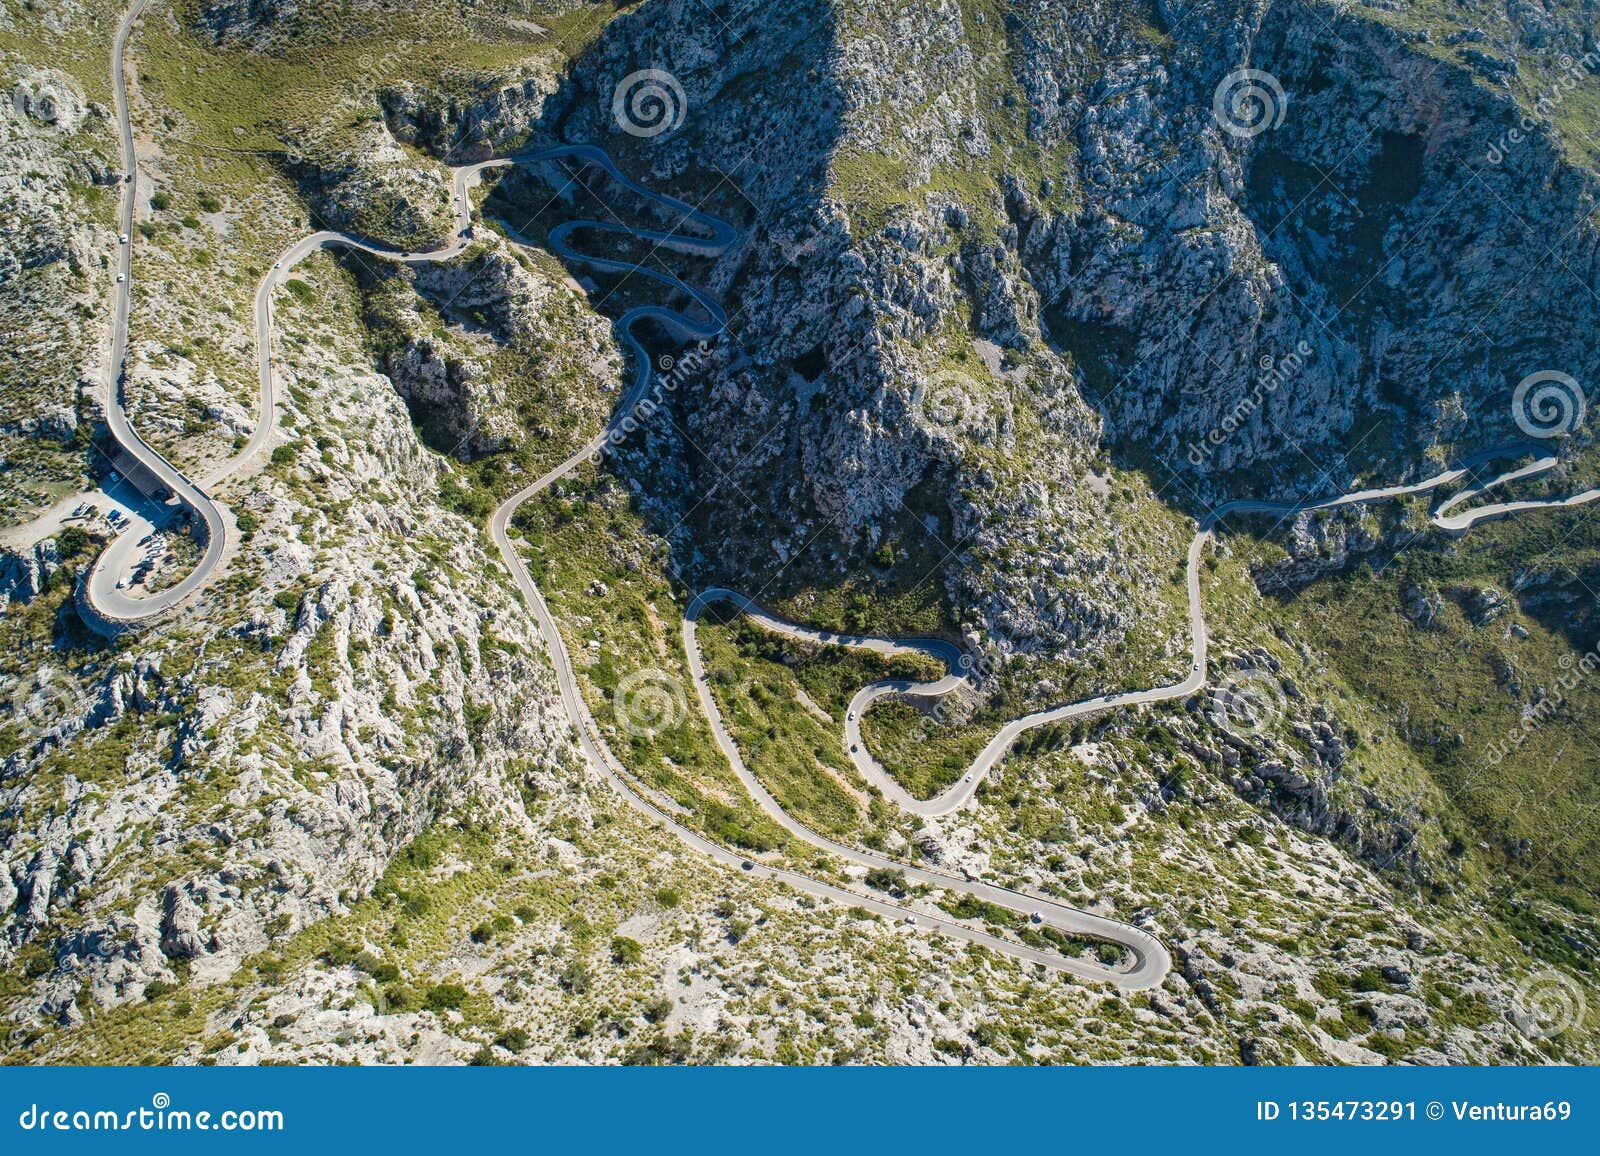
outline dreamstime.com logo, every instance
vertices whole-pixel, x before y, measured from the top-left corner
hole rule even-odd
[[[657,668],[641,668],[623,677],[617,685],[612,704],[614,717],[619,727],[633,737],[648,738],[679,725],[686,716],[687,706],[682,688],[678,681],[665,671]]]
[[[150,1106],[119,1111],[103,1109],[59,1108],[31,1104],[19,1114],[18,1126],[26,1132],[114,1132],[131,1131],[181,1132],[194,1131],[253,1132],[260,1131],[281,1132],[285,1130],[284,1112],[271,1109],[226,1109],[220,1112],[172,1109],[170,1095],[159,1091],[152,1098]]]
[[[1543,370],[1528,375],[1516,386],[1512,400],[1512,417],[1519,429],[1529,437],[1544,439],[1567,436],[1576,431],[1585,419],[1587,406],[1584,389],[1574,377],[1556,370]]]
[[[974,378],[958,370],[944,369],[935,372],[915,390],[912,400],[913,409],[927,427],[940,431],[981,435],[989,426],[989,416],[982,389]]]
[[[1580,985],[1566,973],[1553,969],[1546,969],[1525,978],[1517,987],[1513,1000],[1512,1017],[1519,1030],[1531,1039],[1551,1039],[1583,1024],[1587,1011],[1586,999]]]
[[[612,112],[615,122],[625,133],[642,138],[651,138],[674,131],[683,124],[687,114],[687,98],[681,85],[671,73],[656,68],[633,72],[620,81],[613,92]]]
[[[1241,139],[1250,139],[1281,124],[1286,114],[1288,98],[1277,78],[1269,73],[1254,69],[1240,69],[1229,74],[1215,87],[1213,99],[1213,115],[1219,126],[1227,133]]]
[[[1312,347],[1302,338],[1288,355],[1278,357],[1269,353],[1261,355],[1257,363],[1259,372],[1253,389],[1239,400],[1203,438],[1192,442],[1186,456],[1191,466],[1200,467],[1238,430],[1248,424],[1267,398],[1296,377],[1313,356]]]
[[[1274,677],[1258,671],[1248,671],[1227,678],[1212,689],[1208,713],[1215,724],[1238,738],[1245,739],[1257,737],[1285,716],[1287,704],[1282,687]]]
[[[7,700],[9,716],[32,727],[49,727],[76,713],[82,713],[91,699],[65,674],[44,666],[32,675],[18,680]]]
[[[684,383],[699,375],[710,362],[714,349],[708,342],[701,341],[676,357],[666,353],[657,359],[649,392],[631,405],[626,412],[611,423],[591,452],[589,459],[592,464],[599,465],[609,453],[614,451],[655,414]]]
[[[1558,660],[1561,671],[1554,688],[1546,690],[1538,699],[1524,709],[1517,725],[1507,730],[1504,740],[1497,740],[1488,748],[1487,761],[1492,766],[1497,766],[1518,749],[1546,722],[1567,707],[1572,693],[1600,670],[1600,649],[1592,649],[1579,656],[1565,654]]]

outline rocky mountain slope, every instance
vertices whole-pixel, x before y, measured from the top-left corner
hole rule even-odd
[[[9,336],[0,346],[0,389],[5,397],[0,419],[0,488],[9,521],[22,521],[87,477],[78,382],[92,369],[97,346],[107,338],[112,214],[120,173],[104,82],[98,72],[85,79],[52,65],[75,22],[89,20],[91,10],[52,11],[35,39],[11,46],[19,30],[0,19],[0,35],[5,35],[6,99],[0,103],[0,182],[8,207],[0,223],[0,326]]]
[[[712,196],[742,193],[752,229],[722,274],[739,307],[732,333],[749,357],[684,405],[680,443],[661,450],[679,474],[696,474],[694,548],[740,577],[784,569],[779,586],[842,580],[882,545],[906,559],[894,577],[944,584],[953,618],[989,645],[1086,658],[1126,631],[1135,592],[1153,587],[1172,543],[1108,538],[1095,457],[1105,442],[1152,470],[1168,499],[1189,508],[1233,479],[1259,494],[1333,490],[1364,469],[1400,478],[1438,446],[1468,450],[1512,438],[1511,387],[1541,367],[1592,378],[1593,179],[1545,132],[1492,164],[1488,157],[1518,108],[1505,89],[1425,52],[1431,37],[1316,4],[1012,8],[951,2],[929,6],[784,5],[701,27],[683,6],[649,5],[612,24],[576,70],[568,135],[606,131],[610,91],[630,61],[655,53],[683,90],[681,128],[646,145],[655,172],[694,176]],[[1212,106],[1228,75],[1246,64],[1274,76],[1282,122],[1266,132],[1231,133]],[[755,78],[781,70],[809,78],[781,101]],[[1546,52],[1578,50],[1577,33],[1547,38]]]

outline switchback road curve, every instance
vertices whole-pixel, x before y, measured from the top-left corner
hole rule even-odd
[[[640,321],[652,319],[685,338],[707,340],[721,334],[727,320],[716,300],[675,276],[624,259],[586,254],[568,243],[575,232],[626,236],[686,254],[713,257],[724,253],[740,234],[721,220],[631,181],[597,146],[567,145],[459,168],[453,172],[457,235],[447,247],[408,255],[341,232],[320,231],[290,246],[263,279],[256,296],[259,383],[258,422],[247,445],[204,480],[208,488],[238,473],[266,448],[275,426],[276,390],[273,369],[273,294],[292,268],[313,252],[340,246],[386,260],[416,263],[452,260],[470,244],[470,188],[486,167],[569,158],[598,168],[624,189],[677,213],[678,225],[666,231],[591,220],[570,221],[549,232],[550,245],[559,257],[593,268],[654,279],[686,294],[706,317],[702,320],[663,306],[638,306],[616,319],[616,333],[635,356],[636,376],[608,426],[552,470],[503,502],[490,517],[489,532],[549,648],[563,704],[586,755],[630,805],[696,851],[734,869],[760,873],[811,895],[872,910],[1047,968],[1137,991],[1160,984],[1171,965],[1164,945],[1142,929],[1040,897],[879,856],[829,840],[790,817],[750,771],[724,725],[710,691],[694,632],[700,615],[714,601],[732,601],[765,627],[813,641],[862,647],[888,653],[912,648],[946,662],[948,676],[918,689],[925,693],[948,693],[963,681],[962,655],[948,643],[833,636],[778,620],[732,590],[703,591],[686,611],[683,628],[691,678],[720,748],[751,795],[773,820],[798,838],[858,866],[900,870],[911,881],[971,895],[1063,932],[1108,940],[1128,950],[1132,965],[1120,968],[1033,948],[951,919],[789,870],[756,864],[682,825],[638,792],[606,743],[581,695],[561,633],[509,537],[510,520],[521,504],[602,452],[642,400],[653,378],[649,355],[633,331]],[[1205,685],[1206,632],[1198,580],[1199,561],[1216,523],[1231,514],[1287,514],[1421,493],[1462,480],[1476,462],[1527,451],[1525,446],[1492,451],[1420,483],[1363,491],[1300,504],[1243,500],[1226,504],[1205,520],[1189,546],[1187,572],[1192,654],[1188,677],[1170,686],[1106,695],[1032,714],[1002,727],[962,781],[934,800],[911,799],[868,754],[855,763],[891,799],[917,814],[936,815],[960,808],[1023,730],[1124,706],[1161,702],[1194,693]],[[218,572],[237,533],[225,510],[138,437],[122,409],[119,385],[126,359],[132,279],[130,244],[120,252],[112,357],[106,386],[108,423],[113,437],[205,525],[206,549],[200,563],[184,581],[160,594],[136,598],[115,588],[114,576],[131,543],[125,534],[104,551],[81,589],[93,612],[114,626],[145,622],[186,600]],[[1600,496],[1596,489],[1563,500],[1512,502],[1450,514],[1455,505],[1496,485],[1545,471],[1556,463],[1550,456],[1471,488],[1433,511],[1436,526],[1460,534],[1480,522],[1529,510],[1575,505]],[[126,171],[120,221],[131,234],[138,170],[126,93],[126,39],[150,0],[137,0],[119,26],[114,56],[114,84]],[[877,696],[907,687],[875,683],[854,700],[845,743],[859,749],[859,717]]]
[[[691,675],[721,751],[762,810],[791,835],[857,866],[901,871],[909,881],[968,894],[1065,933],[1109,940],[1127,949],[1132,966],[1117,968],[1000,938],[961,922],[786,869],[761,866],[702,837],[641,795],[604,739],[581,692],[561,631],[509,536],[510,521],[518,508],[562,477],[599,456],[645,396],[653,379],[650,357],[633,332],[638,322],[649,317],[688,337],[705,340],[719,336],[727,322],[719,304],[677,277],[628,262],[573,253],[565,241],[575,229],[621,231],[679,251],[710,257],[721,255],[739,236],[729,225],[625,178],[602,151],[586,146],[561,152],[596,165],[634,194],[664,205],[710,235],[710,240],[682,234],[584,222],[565,224],[550,232],[552,246],[565,258],[612,271],[649,276],[689,295],[711,320],[707,324],[665,307],[645,306],[629,310],[616,321],[615,331],[635,355],[636,377],[607,427],[563,462],[506,500],[492,515],[489,533],[530,609],[550,653],[564,707],[591,762],[632,806],[692,847],[727,865],[760,872],[806,893],[896,917],[1030,963],[1136,991],[1160,984],[1170,967],[1170,955],[1156,938],[1140,928],[1078,910],[1050,899],[889,859],[828,839],[792,818],[749,770],[716,713],[697,647],[688,648]],[[686,637],[691,634],[701,601],[697,599],[685,618]],[[535,152],[528,159],[542,159],[552,154]]]
[[[1454,508],[1499,486],[1549,472],[1559,460],[1531,443],[1516,443],[1477,453],[1458,466],[1414,483],[1362,490],[1328,498],[1295,503],[1242,499],[1221,505],[1202,522],[1187,551],[1186,583],[1191,639],[1191,661],[1186,678],[1166,686],[1103,695],[1031,713],[1003,725],[951,787],[929,799],[919,799],[907,792],[868,750],[860,731],[863,714],[881,697],[905,694],[934,698],[966,687],[973,658],[944,640],[846,635],[797,625],[777,617],[735,591],[715,587],[702,592],[691,606],[685,621],[684,642],[694,662],[700,661],[695,622],[708,605],[727,601],[768,631],[812,643],[837,645],[889,655],[917,653],[945,663],[947,674],[934,682],[883,680],[861,688],[849,703],[844,730],[845,751],[863,777],[904,810],[927,818],[945,815],[963,808],[1018,738],[1026,731],[1120,708],[1184,698],[1205,687],[1208,635],[1204,619],[1199,575],[1201,559],[1218,523],[1235,515],[1273,515],[1282,517],[1427,493],[1464,481],[1476,467],[1493,460],[1540,454],[1533,462],[1470,485],[1429,512],[1431,524],[1457,537],[1477,525],[1524,512],[1578,506],[1600,498],[1600,487],[1557,499],[1529,500],[1490,504],[1452,514]],[[707,711],[720,734],[725,732],[715,703],[706,698]]]
[[[1121,971],[1003,939],[964,923],[786,869],[755,864],[677,822],[636,791],[598,731],[578,688],[561,634],[508,536],[509,519],[523,502],[599,453],[647,391],[652,379],[651,359],[633,332],[640,320],[652,319],[688,338],[708,339],[722,332],[727,320],[717,301],[674,276],[629,261],[584,254],[567,243],[578,230],[630,236],[684,253],[715,257],[739,236],[731,226],[680,201],[646,189],[621,172],[600,148],[573,144],[526,154],[523,161],[569,158],[596,166],[621,186],[680,215],[673,230],[629,228],[605,221],[572,221],[550,232],[550,243],[560,257],[603,270],[650,277],[686,293],[706,314],[706,322],[662,306],[638,306],[617,319],[616,330],[635,357],[637,375],[609,425],[560,465],[503,503],[492,515],[489,531],[550,649],[564,706],[587,756],[629,804],[695,850],[735,870],[757,872],[819,898],[863,908],[1054,970],[1134,990],[1159,985],[1171,966],[1166,949],[1149,933],[1038,898],[917,868],[904,868],[909,878],[973,894],[1063,930],[1100,935],[1128,948],[1134,965]],[[106,382],[107,421],[115,441],[171,489],[176,498],[205,523],[207,547],[199,565],[180,584],[158,594],[136,599],[114,585],[121,559],[133,544],[124,534],[102,553],[79,590],[91,620],[109,632],[151,621],[191,597],[218,573],[236,529],[221,507],[137,436],[122,407],[120,384],[126,359],[132,282],[131,243],[120,245],[113,351]],[[454,171],[457,236],[448,247],[409,256],[344,233],[322,230],[290,246],[263,278],[256,296],[259,392],[257,425],[245,447],[206,479],[213,486],[243,468],[265,449],[275,428],[276,390],[272,296],[292,268],[310,254],[337,245],[384,259],[416,262],[449,260],[466,249],[471,221],[470,186],[485,168],[514,162],[506,157]],[[136,0],[119,25],[113,56],[113,78],[126,172],[120,221],[130,241],[137,193],[137,163],[126,89],[126,46],[133,27],[150,0]],[[857,864],[895,866],[890,861],[822,840],[791,820],[763,790],[763,805],[795,833]],[[737,764],[748,783],[761,790],[740,760]],[[682,231],[685,224],[704,231],[704,236]]]

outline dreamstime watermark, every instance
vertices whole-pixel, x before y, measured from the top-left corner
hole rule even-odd
[[[912,399],[913,410],[921,419],[923,424],[934,429],[951,433],[981,434],[989,427],[989,415],[982,388],[975,378],[958,370],[942,369],[936,371],[915,388]]]
[[[1563,655],[1559,662],[1563,672],[1558,678],[1555,688],[1546,692],[1524,710],[1518,724],[1507,731],[1504,739],[1495,741],[1488,750],[1487,759],[1491,766],[1498,766],[1525,743],[1527,739],[1566,706],[1570,695],[1600,669],[1600,649],[1592,649],[1580,656]]]
[[[380,90],[385,78],[403,73],[414,58],[415,42],[403,39],[395,41],[382,53],[364,53],[356,58],[356,75],[365,87],[349,86],[329,104],[323,107],[315,125],[307,126],[296,132],[288,143],[286,159],[292,167],[324,165],[339,152],[351,122],[371,119],[375,125],[384,116]]]
[[[1202,466],[1231,435],[1247,424],[1266,399],[1299,374],[1314,353],[1311,346],[1302,338],[1290,353],[1281,358],[1268,354],[1263,354],[1258,363],[1260,371],[1252,391],[1240,399],[1204,437],[1191,443],[1185,456],[1191,465],[1197,467]]]
[[[260,1131],[281,1132],[285,1130],[284,1112],[276,1109],[225,1109],[221,1111],[173,1109],[168,1093],[158,1092],[152,1097],[150,1105],[120,1111],[108,1109],[59,1109],[32,1103],[18,1115],[18,1127],[27,1132],[142,1131],[176,1132],[199,1131]]]
[[[1587,406],[1585,392],[1581,384],[1572,376],[1557,370],[1543,370],[1528,375],[1515,387],[1511,405],[1513,419],[1520,430],[1529,437],[1545,439],[1571,435],[1584,422]]]
[[[613,91],[612,112],[616,125],[627,134],[642,138],[652,138],[675,130],[683,124],[687,114],[687,98],[681,85],[671,73],[657,69],[635,71],[623,78]]]
[[[612,705],[614,717],[619,727],[633,737],[648,738],[679,725],[686,716],[687,706],[680,682],[667,672],[658,668],[640,668],[620,679],[613,696]]]
[[[650,389],[629,407],[627,412],[610,424],[590,454],[590,463],[598,465],[611,452],[621,445],[664,405],[668,397],[703,370],[715,351],[708,341],[701,341],[678,356],[666,354],[657,359]]]
[[[1531,1039],[1551,1039],[1582,1024],[1588,1010],[1582,987],[1568,974],[1552,968],[1547,968],[1527,977],[1517,986],[1513,999],[1512,1018],[1518,1029]]]
[[[930,737],[930,727],[942,729],[957,725],[963,721],[963,701],[958,689],[953,689],[935,698],[931,706],[924,714],[925,724],[912,734],[913,743],[927,742]],[[969,686],[980,686],[998,673],[1000,661],[985,652],[971,653],[963,651],[952,672],[965,679]]]
[[[1514,126],[1506,130],[1488,148],[1484,158],[1492,165],[1502,164],[1512,148],[1527,141],[1539,127],[1552,123],[1565,100],[1587,80],[1600,71],[1600,49],[1595,49],[1576,59],[1564,53],[1558,58],[1555,81],[1535,99],[1531,108],[1520,115]]]
[[[1228,677],[1212,689],[1208,713],[1214,723],[1237,738],[1246,739],[1257,737],[1286,715],[1287,699],[1278,680],[1265,672],[1246,671]]]
[[[67,676],[48,667],[42,667],[30,676],[19,679],[8,697],[8,708],[10,717],[36,727],[49,727],[82,710],[88,705],[91,697]]]
[[[770,232],[769,236],[782,256],[784,263],[791,267],[797,267],[821,246],[827,235],[823,228],[815,222],[808,223],[797,229],[786,232]]]
[[[1286,114],[1288,98],[1277,78],[1272,74],[1256,69],[1241,69],[1228,74],[1214,89],[1212,111],[1217,124],[1226,132],[1239,139],[1250,139],[1281,124]]]

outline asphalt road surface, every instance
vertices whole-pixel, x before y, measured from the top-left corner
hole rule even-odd
[[[967,685],[972,658],[947,641],[923,639],[893,639],[832,633],[801,626],[777,617],[735,591],[715,587],[702,592],[688,611],[684,641],[693,661],[699,662],[699,651],[693,624],[706,607],[721,600],[733,603],[754,622],[776,633],[806,641],[873,651],[885,655],[919,653],[945,663],[947,673],[942,679],[920,683],[897,680],[878,681],[859,690],[848,706],[843,739],[846,753],[862,775],[905,811],[928,817],[945,815],[963,808],[1020,735],[1029,730],[1117,709],[1184,698],[1205,687],[1207,640],[1199,577],[1201,560],[1217,523],[1229,517],[1252,514],[1291,517],[1299,513],[1386,500],[1428,492],[1465,480],[1475,467],[1491,460],[1541,452],[1532,444],[1515,444],[1477,453],[1457,467],[1415,483],[1357,491],[1328,498],[1295,503],[1243,499],[1224,504],[1203,522],[1190,544],[1185,572],[1191,637],[1191,661],[1185,678],[1161,687],[1103,695],[1034,712],[1004,724],[950,788],[927,800],[912,797],[878,762],[861,739],[861,718],[877,699],[892,695],[941,696]],[[1557,458],[1546,454],[1527,465],[1474,484],[1435,508],[1430,521],[1448,533],[1462,534],[1476,525],[1526,511],[1576,506],[1600,498],[1600,489],[1591,489],[1565,498],[1491,504],[1452,514],[1453,508],[1498,486],[1547,472],[1557,464]],[[708,712],[720,728],[713,702]]]
[[[453,174],[457,234],[449,245],[426,253],[404,254],[344,233],[319,231],[289,247],[263,279],[256,296],[260,399],[257,425],[246,447],[205,479],[208,488],[240,472],[266,448],[276,426],[272,296],[290,271],[309,254],[330,247],[346,247],[383,259],[418,263],[451,260],[470,244],[472,185],[487,167],[567,158],[597,167],[623,188],[676,212],[678,227],[661,231],[592,220],[569,221],[550,232],[551,247],[568,262],[655,280],[686,294],[704,315],[703,320],[664,306],[636,306],[616,320],[616,333],[635,356],[636,377],[607,427],[558,466],[504,502],[491,516],[490,533],[551,653],[562,701],[584,753],[629,804],[697,852],[735,871],[760,874],[822,899],[862,907],[923,930],[973,942],[1025,962],[1134,991],[1159,985],[1171,967],[1170,955],[1157,938],[1140,928],[1037,896],[872,854],[826,838],[790,817],[747,767],[712,697],[695,634],[698,617],[714,601],[731,601],[766,628],[798,638],[892,654],[916,650],[946,663],[947,676],[926,684],[883,682],[862,689],[852,702],[844,742],[861,773],[896,803],[922,816],[945,814],[965,804],[1023,731],[1112,709],[1166,701],[1190,695],[1205,686],[1207,636],[1199,584],[1199,563],[1217,522],[1234,515],[1285,515],[1429,492],[1465,479],[1472,467],[1495,458],[1522,456],[1539,449],[1525,444],[1488,451],[1422,482],[1360,491],[1304,503],[1239,500],[1219,508],[1201,524],[1189,547],[1186,576],[1191,635],[1191,666],[1184,680],[1162,687],[1100,696],[1027,715],[1003,726],[959,782],[933,800],[915,800],[865,752],[859,733],[860,716],[879,696],[911,690],[930,695],[952,692],[965,681],[966,656],[949,642],[836,635],[784,622],[732,590],[710,589],[697,596],[684,616],[684,642],[697,698],[722,751],[751,795],[772,819],[797,838],[857,866],[902,871],[908,880],[975,896],[1059,931],[1118,943],[1131,961],[1119,967],[1030,947],[929,910],[749,859],[702,837],[640,794],[600,733],[577,684],[565,644],[547,605],[515,549],[508,527],[520,505],[604,450],[627,426],[654,379],[649,355],[633,332],[640,320],[653,319],[688,339],[713,340],[723,332],[727,318],[714,298],[671,274],[619,258],[588,254],[569,243],[575,234],[624,236],[685,254],[716,258],[740,238],[736,230],[713,216],[633,182],[598,147],[572,144],[459,168]],[[216,575],[236,543],[237,530],[225,509],[139,438],[120,403],[133,281],[130,245],[121,245],[112,352],[106,377],[106,410],[112,437],[204,525],[206,548],[200,563],[182,582],[158,594],[136,597],[115,586],[137,547],[136,535],[122,534],[101,554],[82,589],[91,609],[112,628],[145,622],[184,602]],[[1542,473],[1557,463],[1550,455],[1467,488],[1433,510],[1433,523],[1450,534],[1464,533],[1476,524],[1528,511],[1574,506],[1600,498],[1600,488],[1553,500],[1515,501],[1450,511],[1496,486]],[[138,169],[126,90],[126,40],[150,0],[136,0],[119,25],[113,60],[113,80],[126,174],[119,220],[124,233],[132,235]]]

